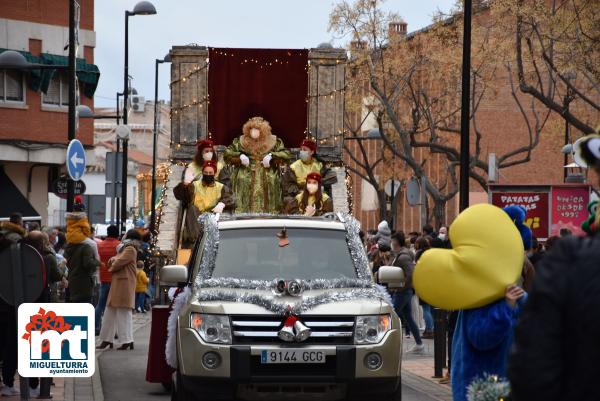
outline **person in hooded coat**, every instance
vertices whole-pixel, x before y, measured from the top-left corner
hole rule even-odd
[[[95,282],[95,274],[100,262],[93,247],[89,243],[89,236],[91,231],[84,205],[81,201],[81,197],[77,196],[73,208],[74,212],[66,213],[67,231],[67,244],[65,248],[64,255],[67,261],[68,273],[68,280],[69,302],[84,302],[91,303],[92,299]]]

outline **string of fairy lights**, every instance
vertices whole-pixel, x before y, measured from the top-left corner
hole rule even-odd
[[[293,57],[306,57],[306,52],[290,50],[280,56],[268,58],[245,57],[232,51],[209,49],[210,56],[214,57],[230,57],[234,62],[237,58],[240,64],[262,69],[279,68],[284,68],[291,63]],[[331,59],[324,62],[307,60],[305,70],[308,75],[309,90],[305,100],[309,104],[314,101],[325,100],[337,101],[344,96],[349,87],[347,84],[329,91],[313,93],[310,89],[311,77],[311,71],[323,65],[332,66],[345,62],[345,58]],[[161,191],[159,195],[156,210],[156,229],[159,233],[165,215],[169,200],[168,189],[168,184],[175,166],[181,166],[185,168],[187,164],[179,160],[171,159],[167,165]],[[210,67],[210,57],[202,64],[197,64],[189,71],[170,82],[171,89],[176,85],[181,85],[190,81],[194,82],[198,79],[207,79],[207,75],[200,77],[201,74],[208,74]],[[206,110],[210,104],[209,95],[199,98],[194,98],[184,101],[180,105],[172,107],[170,113],[171,119],[180,117],[187,111],[196,108]],[[328,145],[338,146],[348,131],[339,128],[333,135],[318,138],[308,128],[304,131],[306,137],[315,141],[321,146]],[[346,169],[345,186],[349,211],[352,212],[354,203],[353,194],[353,184],[352,177]],[[165,262],[168,264],[173,262],[173,258],[167,253],[162,252],[158,245],[158,236],[154,236],[151,245],[151,250],[155,256],[166,258]],[[177,149],[187,145],[191,146],[196,144],[184,144],[171,142],[171,147]],[[210,132],[207,138],[212,138]],[[330,167],[336,165],[330,163]]]
[[[215,57],[219,56],[226,57],[235,57],[240,58],[240,65],[253,65],[258,66],[262,69],[277,66],[283,66],[289,64],[289,60],[285,60],[285,57],[290,58],[296,56],[305,56],[304,52],[298,51],[287,51],[285,56],[274,57],[270,59],[260,59],[252,57],[243,57],[232,52],[210,49],[210,53]],[[170,88],[179,83],[185,83],[193,79],[195,75],[209,70],[210,62],[210,57],[207,57],[203,65],[197,65],[184,75],[171,81],[169,85]],[[208,95],[199,99],[195,98],[188,102],[184,102],[181,106],[172,106],[170,116],[171,118],[195,106],[201,108],[210,103]],[[349,86],[344,85],[344,87],[334,89],[324,93],[311,93],[309,92],[305,100],[307,103],[312,99],[327,99],[336,100],[340,94],[343,97]],[[311,65],[317,67],[322,64],[312,62],[308,59],[305,69],[310,78]],[[345,59],[334,59],[336,65],[345,61]]]

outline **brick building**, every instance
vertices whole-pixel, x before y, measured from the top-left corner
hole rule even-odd
[[[68,142],[68,85],[65,71],[49,70],[34,70],[27,72],[15,70],[0,70],[0,171],[1,186],[11,193],[10,202],[2,202],[0,209],[0,219],[6,218],[12,211],[21,211],[28,217],[46,224],[48,219],[48,193],[54,180],[64,173],[66,149]],[[0,53],[6,50],[19,51],[30,62],[55,65],[68,65],[68,40],[69,0],[46,1],[42,0],[24,1],[0,0]],[[99,70],[94,64],[95,33],[94,28],[94,0],[80,0],[79,39],[77,70],[80,103],[93,108],[93,97],[99,77]],[[93,159],[93,121],[81,119],[77,135],[88,151],[88,161]]]
[[[500,156],[529,143],[529,134],[527,123],[512,94],[508,72],[503,65],[498,65],[491,86],[479,105],[476,116],[478,130],[482,133],[481,148],[481,159],[488,162],[490,155]],[[563,182],[564,160],[561,150],[565,143],[565,121],[558,115],[552,112],[540,135],[540,142],[532,151],[529,162],[502,169],[496,175],[494,183],[507,184],[558,184]],[[414,174],[402,161],[394,159],[389,152],[382,153],[384,141],[372,138],[362,141],[368,160],[372,162],[383,157],[373,172],[381,188],[387,180],[393,177],[403,183],[398,195],[399,199],[396,211],[395,227],[406,232],[419,231],[426,222],[425,216],[429,216],[431,224],[433,202],[429,198],[427,210],[422,206],[410,207],[406,200],[406,182]],[[354,214],[361,220],[365,229],[375,228],[380,220],[379,201],[375,189],[360,175],[351,172],[353,184]],[[432,154],[428,148],[417,148],[415,152],[415,159],[420,163],[426,161],[425,168],[430,179],[441,188],[448,182],[447,162],[444,155]],[[390,42],[399,38],[409,41],[425,40],[430,28],[407,34],[406,22],[389,25]],[[345,162],[350,168],[360,169],[356,160],[363,163],[364,159],[356,140],[346,140],[346,144],[354,159],[346,152]],[[488,202],[488,193],[472,178],[470,184],[470,204]],[[446,203],[444,224],[449,225],[458,213],[458,194]],[[360,93],[364,105],[362,115],[354,115],[354,123],[359,122],[366,114],[371,96],[369,86],[366,82]],[[530,107],[532,98],[520,93],[517,87],[516,96],[523,106],[531,124],[534,120]],[[482,7],[474,17],[474,24],[486,24],[492,19],[488,8]],[[362,124],[359,135],[365,136],[370,130],[378,127],[374,117],[368,117]],[[400,103],[397,108],[402,114],[401,119],[410,119],[410,108]],[[447,144],[458,150],[458,135],[447,137]],[[583,135],[571,126],[570,143]],[[475,140],[471,126],[471,153],[475,148]],[[454,101],[457,106],[461,104],[459,90]],[[486,172],[481,174],[486,182],[491,182]],[[537,110],[543,110],[543,106],[537,103]],[[497,30],[490,30],[497,35],[503,35]],[[420,71],[423,75],[427,79],[427,71]],[[456,86],[461,77],[458,72]],[[362,46],[356,42],[351,46]],[[455,23],[463,23],[459,18]],[[384,120],[384,130],[392,127],[386,127]],[[597,112],[596,120],[600,117]]]

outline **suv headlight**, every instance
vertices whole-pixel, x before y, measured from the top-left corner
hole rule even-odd
[[[355,344],[376,344],[380,342],[387,332],[391,330],[391,316],[387,313],[382,315],[377,315],[357,316],[356,321],[354,339]]]
[[[208,343],[225,344],[230,344],[232,340],[229,317],[225,315],[215,315],[196,313],[191,313],[190,326],[197,331],[201,338]]]

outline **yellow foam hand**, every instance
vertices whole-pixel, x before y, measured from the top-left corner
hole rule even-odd
[[[423,254],[416,266],[413,277],[413,285],[420,298],[431,305],[448,310],[470,309],[486,305],[503,297],[507,286],[516,283],[521,273],[524,260],[523,243],[518,230],[507,214],[499,208],[488,204],[480,204],[469,208],[459,215],[450,228],[449,235],[454,249],[430,249]]]

